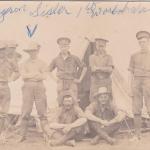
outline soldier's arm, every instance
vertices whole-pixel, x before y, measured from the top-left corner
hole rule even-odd
[[[85,114],[82,109],[78,106],[77,107],[76,105],[74,109],[78,118],[78,119],[69,125],[72,129],[73,128],[79,127],[83,125],[87,122],[87,119]]]
[[[72,128],[74,128],[79,127],[83,125],[87,122],[87,119],[82,117],[83,118],[78,118],[77,120],[70,124],[68,125]]]
[[[29,73],[26,69],[26,68],[23,63],[20,67],[20,73],[23,79],[31,79],[35,77],[38,73],[37,72],[33,73]]]
[[[91,104],[86,108],[85,114],[88,120],[96,122],[104,125],[107,121],[103,120],[102,119],[98,117],[93,114],[94,110],[94,106],[95,105]]]
[[[51,129],[62,129],[66,127],[66,124],[62,124],[54,122],[55,123],[50,123],[49,126]]]
[[[56,67],[56,59],[55,59],[50,63],[49,68],[49,72],[48,73],[50,77],[53,81],[57,82],[57,78],[53,73],[53,71]]]
[[[118,111],[117,116],[108,122],[111,124],[118,123],[124,120],[122,119],[125,119],[126,115],[126,113],[122,111]]]
[[[111,66],[102,66],[100,67],[99,67],[95,70],[98,70],[104,72],[111,73],[113,71],[113,67]]]
[[[112,73],[112,72],[114,68],[113,61],[111,56],[108,56],[107,62],[106,66],[102,66],[97,68],[97,70],[108,73]]]
[[[12,64],[11,62],[12,72],[12,73],[9,79],[9,81],[15,81],[20,77],[19,68],[17,62],[13,62]]]
[[[41,62],[41,67],[40,65],[41,70],[40,68],[39,72],[35,77],[36,80],[46,80],[48,73],[48,66],[45,64],[47,63]]]

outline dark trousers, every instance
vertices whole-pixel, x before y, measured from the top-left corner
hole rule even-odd
[[[96,122],[90,121],[89,122],[90,130],[93,130],[95,133],[95,135],[98,135],[103,138],[104,135],[112,136],[114,134],[118,131],[120,127],[120,123],[115,123],[111,125],[104,127],[102,127],[102,125]]]

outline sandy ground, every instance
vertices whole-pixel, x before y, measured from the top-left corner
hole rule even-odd
[[[99,141],[101,142],[97,145],[96,146],[90,145],[90,141],[89,140],[85,140],[77,143],[75,147],[62,146],[56,147],[48,147],[45,143],[43,139],[40,135],[36,135],[32,134],[32,136],[30,135],[27,140],[22,143],[18,143],[10,142],[6,144],[1,144],[0,146],[0,150],[148,150],[150,146],[150,133],[146,132],[148,133],[143,133],[142,138],[139,142],[133,142],[129,141],[129,135],[120,135],[116,137],[118,140],[119,141],[115,144],[117,145],[110,145],[108,144],[104,141]]]

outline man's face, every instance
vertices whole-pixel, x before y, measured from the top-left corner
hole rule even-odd
[[[102,105],[104,105],[108,103],[109,99],[109,94],[107,93],[105,93],[98,96],[98,102]]]
[[[66,110],[70,110],[72,108],[73,102],[73,98],[71,97],[65,97],[63,101],[63,105]]]
[[[106,47],[106,44],[102,43],[104,44],[100,43],[102,42],[96,41],[96,47],[97,51],[101,52],[105,51]]]
[[[141,50],[147,50],[149,46],[149,39],[147,38],[142,38],[138,40]]]
[[[70,45],[68,44],[59,44],[59,47],[62,53],[65,53],[69,51],[70,47]]]
[[[29,51],[28,53],[31,59],[32,57],[32,59],[36,58],[39,52],[39,50],[32,50],[34,51]]]
[[[0,50],[0,58],[4,58],[5,56],[5,50]]]

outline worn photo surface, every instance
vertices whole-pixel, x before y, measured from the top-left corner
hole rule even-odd
[[[100,149],[107,150],[145,150],[149,148],[150,144],[150,43],[150,2],[137,2],[71,1],[0,1],[0,105],[0,149],[7,150],[73,150],[81,150],[85,149],[90,150],[96,150]]]

